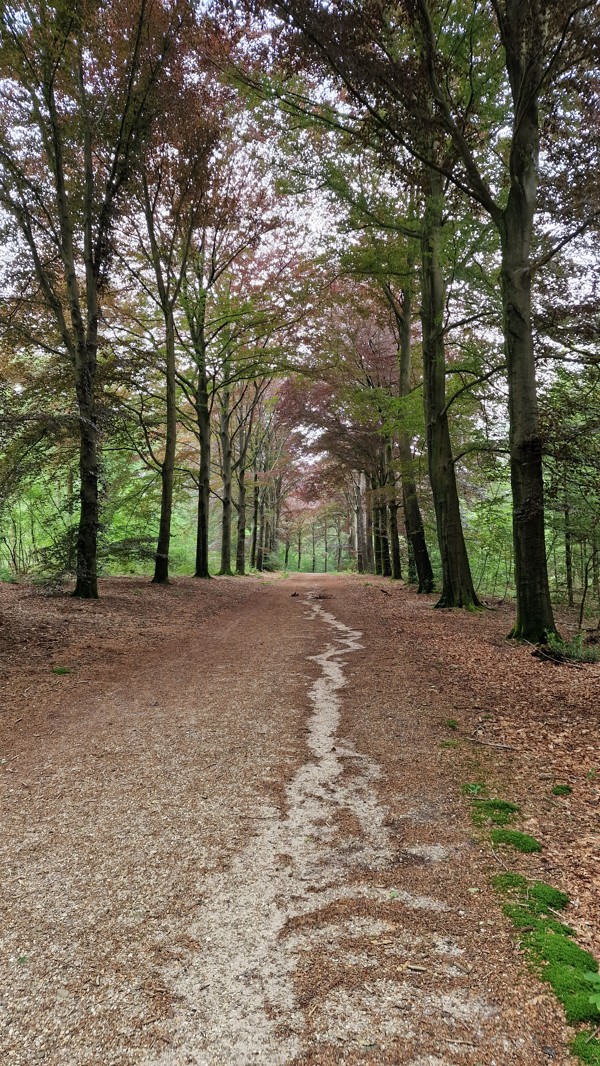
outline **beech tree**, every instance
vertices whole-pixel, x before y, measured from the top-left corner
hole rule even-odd
[[[0,126],[0,205],[15,221],[20,237],[20,248],[31,264],[31,287],[53,323],[57,341],[71,365],[79,419],[80,516],[77,543],[77,578],[75,596],[97,598],[98,460],[100,430],[96,381],[102,303],[111,262],[114,227],[123,193],[153,121],[160,82],[188,12],[184,0],[166,4],[153,0],[126,0],[118,6],[93,3],[83,6],[75,0],[58,0],[53,4],[3,3],[0,16],[0,79],[4,104]]]

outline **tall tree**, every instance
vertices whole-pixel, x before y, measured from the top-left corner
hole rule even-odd
[[[60,0],[52,6],[41,0],[33,4],[3,3],[0,14],[0,72],[4,103],[0,129],[0,203],[15,221],[32,270],[32,285],[53,321],[58,340],[70,362],[79,417],[80,516],[77,543],[76,597],[97,598],[98,460],[100,430],[96,384],[101,308],[111,261],[114,226],[124,190],[156,113],[157,94],[167,61],[176,45],[186,12],[184,0],[165,5],[155,0],[130,0],[118,5]]]

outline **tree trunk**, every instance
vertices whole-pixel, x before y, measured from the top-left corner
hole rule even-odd
[[[222,576],[231,576],[232,504],[232,447],[230,433],[229,391],[225,388],[220,396],[219,417],[219,429],[221,448],[223,485],[222,490],[222,524],[221,547],[221,561],[219,573]]]
[[[258,529],[259,513],[260,489],[256,459],[253,465],[253,519],[251,543],[251,550],[250,565],[253,570],[256,566]]]
[[[570,508],[565,498],[564,511],[564,529],[565,551],[566,578],[568,602],[569,607],[574,607],[573,571],[572,548],[572,532],[570,522]]]
[[[165,451],[161,468],[161,504],[158,541],[156,550],[153,583],[169,583],[169,557],[171,529],[177,427],[175,356],[175,330],[172,309],[164,307],[163,311],[165,318],[166,390],[166,424]]]
[[[302,534],[300,530],[298,532],[298,554],[297,569],[299,573],[301,571],[302,553]]]
[[[200,449],[199,470],[197,532],[195,577],[206,579],[210,578],[208,553],[209,529],[210,481],[210,412],[208,390],[205,374],[201,372],[197,391],[196,406]]]
[[[398,510],[398,503],[394,500],[389,502],[389,516],[390,538],[392,565],[392,570],[391,575],[394,580],[402,580],[402,570],[399,535],[397,518]]]
[[[537,143],[537,122],[527,136],[525,129],[520,133],[527,158],[520,160],[523,187],[512,184],[500,232],[502,249],[502,293],[505,347],[508,371],[510,464],[513,510],[513,532],[517,617],[510,636],[536,643],[546,641],[549,634],[556,632],[550,597],[545,540],[542,444],[539,426],[531,314],[530,246],[536,191],[531,192],[532,180],[535,190],[535,175],[530,174],[532,142]],[[525,126],[530,125],[526,113],[520,120]]]
[[[381,559],[382,575],[388,577],[392,577],[392,569],[390,555],[390,551],[388,527],[388,510],[384,501],[378,508],[378,520],[380,533],[381,549]]]
[[[76,390],[79,412],[79,433],[80,515],[76,546],[77,569],[76,585],[73,594],[76,598],[98,599],[97,574],[97,537],[99,525],[98,470],[98,430],[95,397],[95,367],[96,363],[95,344],[85,344],[78,352],[76,363]]]
[[[369,497],[368,488],[365,494],[364,519],[365,519],[364,543],[365,551],[365,571],[371,573],[375,573],[375,567],[373,517],[371,501]]]
[[[411,573],[411,563],[416,572],[418,583],[418,593],[431,593],[434,588],[434,577],[427,546],[418,497],[410,438],[407,430],[401,430],[398,439],[404,518],[408,545],[409,563],[408,571],[409,583],[415,583]],[[397,315],[400,341],[399,350],[399,390],[401,399],[410,396],[411,386],[410,382],[412,357],[411,340],[412,312],[412,291],[410,285],[406,285],[402,293],[402,313]]]
[[[263,571],[264,564],[265,544],[265,490],[264,488],[260,499],[258,519],[258,534],[256,550],[256,568],[259,572]]]
[[[246,532],[245,528],[246,522],[246,496],[245,469],[242,464],[238,470],[237,480],[238,484],[237,528],[236,559],[236,574],[242,577],[245,573],[245,544]]]
[[[480,606],[473,584],[463,533],[446,408],[444,323],[445,295],[440,263],[443,198],[443,178],[430,168],[426,173],[427,193],[422,228],[422,315],[425,417],[427,436],[429,473],[434,501],[443,578],[442,593],[436,607],[462,607],[471,608]]]

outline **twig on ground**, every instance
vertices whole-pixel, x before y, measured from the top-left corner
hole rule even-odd
[[[486,746],[514,751],[518,750],[514,746],[499,743],[477,738],[472,735],[466,738],[468,741]]]

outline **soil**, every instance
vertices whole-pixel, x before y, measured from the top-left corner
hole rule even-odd
[[[474,614],[432,610],[433,601],[389,581],[355,576],[300,575],[257,579],[179,580],[164,589],[137,578],[105,580],[99,602],[84,602],[21,585],[0,585],[0,871],[0,1062],[9,1066],[112,1066],[401,1064],[405,1066],[539,1066],[571,1062],[562,1010],[547,987],[531,975],[489,882],[505,866],[568,891],[568,918],[582,945],[600,956],[598,883],[600,772],[598,733],[600,666],[556,666],[503,639],[512,624],[510,607]],[[544,849],[534,856],[491,849],[487,827],[475,828],[460,784],[477,780],[522,808],[517,827],[538,837]],[[553,796],[556,783],[571,785],[571,795]]]

